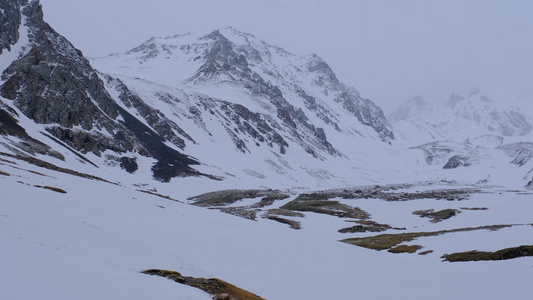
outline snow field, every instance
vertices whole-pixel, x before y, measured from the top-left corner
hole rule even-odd
[[[408,244],[419,244],[436,251],[426,256],[411,254],[393,254],[366,249],[342,243],[336,240],[357,235],[336,233],[338,229],[353,225],[338,218],[310,213],[304,218],[293,218],[302,221],[303,230],[291,230],[286,225],[260,218],[255,222],[204,208],[200,208],[137,192],[133,186],[112,184],[80,178],[39,168],[17,161],[17,169],[2,164],[0,169],[12,176],[0,176],[0,229],[0,267],[10,272],[2,272],[1,299],[50,299],[65,298],[88,299],[145,299],[152,296],[161,299],[210,299],[207,294],[189,287],[182,286],[166,279],[140,274],[141,270],[155,268],[174,270],[188,276],[220,278],[268,299],[349,299],[353,298],[382,299],[392,297],[399,299],[419,298],[442,299],[458,298],[479,299],[497,299],[522,296],[529,292],[528,276],[533,266],[533,261],[530,257],[501,262],[445,263],[438,258],[444,251],[493,250],[525,243],[531,240],[531,227],[513,227],[494,232],[484,231],[448,234],[436,237],[420,238]],[[470,201],[417,200],[391,203],[376,199],[358,200],[351,204],[370,212],[374,221],[395,226],[405,226],[410,231],[428,231],[467,226],[529,222],[530,196],[500,191],[495,193],[474,195]],[[448,220],[435,224],[410,213],[416,209],[464,207],[486,206],[488,211],[464,211]],[[53,186],[66,190],[67,195],[39,188],[32,185]],[[188,189],[176,180],[174,188]],[[47,176],[26,172],[33,169]]]

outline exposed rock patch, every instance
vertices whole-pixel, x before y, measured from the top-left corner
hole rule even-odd
[[[380,224],[376,222],[369,220],[355,220],[357,221],[352,221],[361,225],[356,225],[354,226],[341,229],[337,232],[344,233],[351,233],[372,232],[382,232],[390,229],[399,230],[405,230],[406,228],[391,227],[390,225],[384,224]]]
[[[296,211],[311,212],[330,215],[342,218],[350,218],[365,219],[369,218],[369,214],[359,208],[350,206],[333,200],[319,200],[320,196],[317,197],[313,194],[302,194],[292,201],[280,207],[284,209]]]
[[[266,300],[256,295],[227,282],[217,278],[208,278],[210,279],[184,276],[178,272],[165,270],[151,269],[140,272],[149,275],[155,275],[168,278],[178,283],[186,285],[200,289],[208,293],[213,296],[213,299],[222,300]]]
[[[285,218],[284,218],[274,215],[267,214],[262,217],[272,220],[277,221],[277,222],[289,225],[290,228],[298,230],[301,229],[301,223],[298,221],[293,220]]]
[[[419,245],[401,245],[388,249],[388,252],[393,253],[414,253],[423,247]]]
[[[383,234],[375,236],[356,238],[352,238],[341,240],[342,242],[370,249],[379,250],[386,250],[404,242],[409,242],[421,237],[437,236],[439,235],[451,233],[472,231],[479,230],[489,230],[493,231],[508,227],[517,226],[515,225],[491,225],[489,226],[472,227],[429,232],[415,232],[395,234]]]
[[[454,209],[446,209],[438,211],[434,211],[433,209],[428,209],[430,210],[417,210],[413,212],[414,215],[418,215],[423,218],[430,218],[432,223],[437,223],[450,218],[454,216],[459,213],[460,213],[460,210]]]
[[[533,245],[521,245],[523,246],[508,248],[492,252],[479,251],[475,250],[471,251],[448,254],[443,255],[444,261],[455,262],[477,261],[500,260],[505,260],[529,256],[533,256]]]
[[[289,197],[289,195],[277,190],[223,190],[219,191],[211,192],[188,198],[188,200],[192,200],[194,205],[203,207],[226,206],[244,199],[255,198],[261,198],[259,202],[259,206],[266,206],[272,204],[274,201],[284,199]]]

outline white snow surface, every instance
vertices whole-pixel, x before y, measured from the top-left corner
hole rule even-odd
[[[489,251],[531,243],[533,232],[530,225],[521,225],[492,232],[484,230],[421,238],[411,242],[434,252],[425,256],[413,254],[394,254],[362,248],[338,242],[344,238],[371,234],[340,234],[336,230],[353,225],[339,218],[311,213],[300,219],[303,230],[289,229],[286,225],[260,218],[254,221],[138,192],[139,185],[106,183],[39,168],[19,160],[7,159],[0,163],[0,170],[11,175],[0,175],[0,235],[1,299],[211,299],[206,293],[163,278],[140,274],[142,270],[153,268],[176,270],[187,276],[220,278],[268,299],[351,299],[355,298],[370,299],[505,299],[522,297],[530,292],[530,276],[533,265],[533,257],[496,262],[442,263],[440,256],[446,253],[478,249]],[[341,200],[357,206],[370,213],[375,221],[415,232],[498,224],[531,224],[531,194],[485,185],[484,192],[462,201],[431,200],[425,199],[401,202],[386,202],[379,199]],[[487,211],[463,211],[454,218],[435,224],[410,213],[417,209],[437,209],[487,206]],[[194,186],[191,178],[158,185],[149,184],[141,189],[154,189],[180,200],[197,193],[198,186]],[[459,187],[443,183],[443,185],[416,185],[408,190]],[[68,192],[64,194],[40,188],[35,185],[58,187]]]

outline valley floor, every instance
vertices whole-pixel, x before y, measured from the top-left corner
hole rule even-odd
[[[530,284],[533,267],[533,256],[500,261],[452,262],[442,261],[444,254],[474,250],[488,251],[533,244],[532,194],[498,187],[464,185],[452,183],[357,187],[352,189],[307,194],[330,203],[343,204],[367,212],[359,218],[345,217],[303,210],[297,214],[278,217],[299,222],[301,229],[291,229],[289,225],[261,217],[271,209],[277,209],[297,199],[298,194],[288,193],[288,197],[258,208],[255,221],[219,211],[223,207],[249,207],[261,201],[260,197],[245,198],[229,204],[201,207],[191,204],[195,201],[170,195],[175,201],[162,197],[156,191],[140,192],[143,188],[127,184],[119,184],[84,178],[35,166],[25,161],[2,157],[0,172],[0,299],[212,299],[206,292],[159,277],[141,274],[146,269],[161,269],[178,271],[185,276],[204,278],[216,277],[267,299],[508,299],[527,297],[531,291]],[[345,239],[391,234],[434,232],[399,244],[421,247],[413,253],[392,253],[339,242]],[[341,228],[370,228],[370,224],[388,225],[394,228],[381,232],[340,233]],[[430,214],[453,209],[452,216],[439,220]],[[329,206],[322,203],[322,207],[339,212],[343,206]],[[397,199],[382,200],[383,195],[397,195]],[[350,193],[369,195],[367,197],[346,197]],[[478,228],[467,231],[442,232],[465,228]],[[447,200],[438,198],[446,194],[454,196]],[[412,214],[419,209],[425,213]],[[513,225],[496,227],[491,225]]]

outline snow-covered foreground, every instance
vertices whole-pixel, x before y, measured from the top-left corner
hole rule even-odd
[[[187,276],[220,278],[268,299],[505,299],[522,298],[529,295],[533,257],[501,261],[458,263],[441,262],[440,256],[446,253],[476,249],[490,251],[533,243],[533,229],[529,224],[493,231],[484,230],[421,238],[410,243],[424,246],[422,250],[435,250],[430,254],[423,256],[415,254],[395,254],[358,247],[339,242],[343,238],[371,235],[376,233],[342,234],[336,230],[354,225],[339,218],[311,213],[300,219],[303,230],[293,230],[286,225],[262,218],[253,221],[139,192],[133,185],[118,185],[74,176],[37,167],[22,161],[1,157],[0,171],[9,175],[0,175],[0,299],[211,299],[210,295],[194,288],[180,285],[164,278],[140,274],[142,270],[153,268],[175,270]],[[400,202],[387,202],[377,199],[356,200],[349,203],[370,213],[373,221],[397,227],[406,227],[408,231],[428,231],[486,225],[531,223],[532,195],[487,187],[488,193],[473,194],[470,199],[459,201],[431,200],[425,199]],[[464,208],[487,207],[484,211],[464,210],[457,216],[439,223],[432,223],[411,213],[418,209]],[[62,188],[66,194],[35,186]],[[414,186],[410,190],[430,188]],[[392,230],[386,233],[405,232]]]

